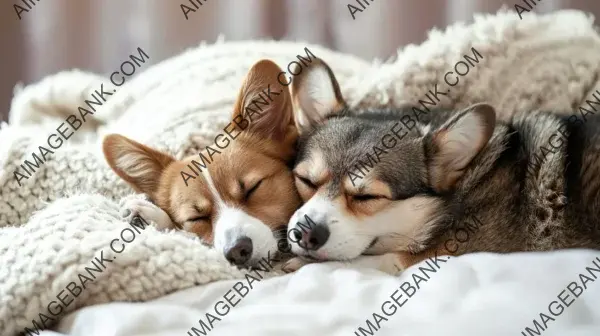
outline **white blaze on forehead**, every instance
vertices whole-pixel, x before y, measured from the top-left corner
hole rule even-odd
[[[307,174],[310,179],[314,181],[317,180],[321,180],[325,175],[327,171],[327,166],[323,154],[320,150],[315,150],[310,153],[310,156],[296,167],[297,170]]]
[[[289,224],[290,229],[295,226],[298,222],[307,224],[306,221],[305,216],[311,217],[309,218],[316,223],[323,222],[326,220],[328,213],[334,209],[334,206],[329,199],[321,195],[321,193],[317,193],[304,204],[300,209],[296,211],[290,219]]]
[[[207,183],[209,190],[211,193],[213,197],[214,201],[214,206],[218,211],[221,207],[225,206],[225,204],[217,190],[215,186],[209,171],[207,170],[209,169],[205,169],[201,171]]]
[[[224,252],[226,248],[233,246],[238,239],[246,236],[252,240],[253,250],[251,260],[256,260],[267,256],[270,251],[272,255],[277,249],[277,242],[273,235],[271,229],[260,220],[233,206],[226,204],[216,189],[214,183],[208,170],[203,170],[202,172],[214,200],[215,208],[217,214],[213,226],[214,246],[219,251]]]

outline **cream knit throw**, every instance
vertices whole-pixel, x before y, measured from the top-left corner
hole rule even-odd
[[[53,318],[46,307],[71,282],[79,283],[78,277],[104,251],[104,259],[112,259],[108,246],[128,224],[119,215],[118,201],[132,192],[107,166],[99,150],[102,133],[117,132],[182,157],[198,150],[198,139],[211,139],[226,123],[242,79],[249,67],[261,58],[272,58],[284,69],[298,55],[305,55],[305,47],[330,65],[340,81],[342,92],[350,104],[379,105],[417,104],[437,82],[439,88],[449,89],[442,79],[474,47],[483,56],[445,97],[440,95],[442,107],[463,107],[473,102],[487,101],[497,106],[503,117],[537,108],[572,112],[599,87],[600,40],[593,26],[593,19],[580,12],[564,11],[543,16],[527,15],[521,21],[514,11],[476,17],[473,25],[455,24],[444,32],[433,31],[422,45],[404,47],[391,63],[367,62],[316,46],[299,43],[273,42],[220,43],[210,46],[201,46],[152,67],[129,81],[96,112],[94,121],[90,121],[60,148],[19,188],[12,173],[64,120],[63,112],[73,113],[100,83],[109,83],[108,79],[75,70],[58,74],[16,92],[11,111],[11,125],[3,125],[0,133],[0,335],[12,335],[32,326],[33,319],[41,326],[40,313]],[[243,273],[225,263],[220,255],[203,246],[198,240],[179,232],[160,232],[151,226],[140,233],[106,268],[68,306],[63,313],[92,304],[113,301],[145,301],[183,288],[218,280],[242,277]]]

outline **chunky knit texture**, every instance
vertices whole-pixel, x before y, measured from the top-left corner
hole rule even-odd
[[[228,265],[221,256],[202,245],[198,239],[180,232],[160,232],[153,228],[144,229],[119,255],[109,253],[109,244],[128,224],[119,215],[118,201],[133,191],[107,167],[99,149],[103,134],[117,132],[180,157],[194,153],[210,141],[227,122],[242,79],[251,65],[261,58],[274,59],[283,69],[299,55],[305,56],[305,47],[330,65],[340,82],[342,92],[351,105],[394,105],[417,104],[436,85],[449,94],[440,96],[439,106],[462,108],[474,102],[487,101],[496,106],[502,118],[508,118],[518,111],[541,109],[572,112],[600,86],[600,39],[593,26],[593,19],[580,12],[564,11],[542,16],[528,15],[521,20],[514,11],[476,17],[473,25],[455,24],[442,32],[434,30],[422,45],[403,47],[393,61],[370,63],[316,46],[301,43],[271,42],[216,43],[210,46],[202,45],[147,69],[118,90],[73,137],[64,144],[19,188],[12,172],[40,146],[68,114],[77,114],[77,109],[101,83],[113,91],[108,79],[80,71],[69,71],[52,76],[17,91],[10,111],[11,123],[0,129],[0,335],[12,335],[32,325],[32,320],[40,321],[39,313],[49,315],[47,305],[71,282],[104,250],[104,258],[116,257],[68,307],[65,312],[92,304],[118,300],[142,302],[179,289],[218,280],[240,278],[244,273]],[[483,56],[453,88],[443,83],[444,74],[466,55],[472,56],[472,46]]]

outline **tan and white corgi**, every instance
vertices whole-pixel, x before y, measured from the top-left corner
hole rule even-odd
[[[108,165],[137,191],[146,194],[154,204],[165,212],[142,202],[133,210],[150,212],[141,215],[160,222],[160,227],[176,227],[197,234],[203,241],[221,251],[231,263],[242,266],[253,266],[260,260],[277,254],[280,241],[285,239],[285,228],[290,217],[302,202],[295,188],[291,168],[295,154],[295,147],[298,134],[294,121],[290,94],[288,88],[272,93],[269,84],[275,81],[281,70],[274,62],[264,60],[255,64],[249,71],[243,83],[233,110],[232,121],[224,130],[227,135],[217,136],[214,142],[220,154],[209,153],[210,159],[207,165],[204,152],[178,161],[170,155],[151,148],[120,135],[112,134],[104,138],[103,149]]]

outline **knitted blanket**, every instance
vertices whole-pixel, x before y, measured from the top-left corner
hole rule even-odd
[[[198,239],[182,232],[161,232],[153,227],[127,222],[118,214],[124,197],[134,197],[132,190],[109,169],[100,151],[102,134],[116,132],[173,154],[178,158],[195,153],[225,126],[243,77],[251,65],[261,58],[273,59],[285,70],[300,55],[307,58],[306,49],[329,64],[339,80],[343,94],[351,105],[422,105],[424,101],[447,107],[464,107],[474,102],[487,101],[496,106],[502,118],[508,118],[516,112],[543,109],[571,113],[600,87],[600,39],[593,26],[593,18],[576,11],[563,11],[543,16],[525,15],[521,21],[516,12],[504,11],[494,15],[476,16],[473,24],[456,23],[444,31],[432,30],[424,44],[406,46],[389,62],[368,62],[314,45],[286,42],[260,41],[203,45],[146,69],[118,89],[109,85],[109,78],[75,70],[57,74],[23,88],[17,88],[10,113],[11,123],[0,128],[0,335],[11,335],[29,329],[48,327],[64,314],[84,306],[111,301],[145,301],[180,289],[213,281],[243,277],[244,272],[228,265],[221,256],[203,245]],[[107,91],[117,90],[60,148],[48,155],[31,176],[18,182],[14,173],[35,152],[70,114],[79,114],[78,109],[102,83]]]

